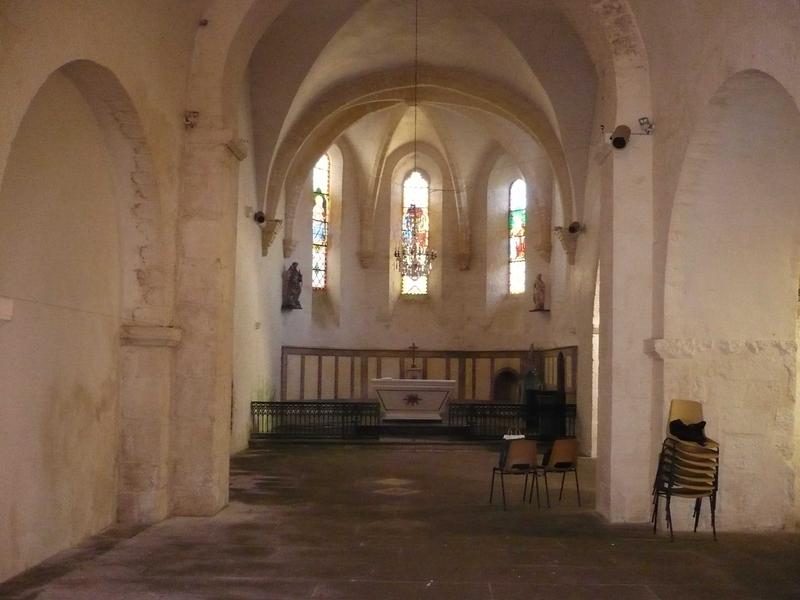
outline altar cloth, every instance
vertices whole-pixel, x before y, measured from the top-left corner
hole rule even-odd
[[[387,420],[409,420],[442,421],[449,401],[455,390],[456,380],[395,379],[389,377],[380,379],[372,379],[371,383],[375,390],[381,405],[382,419]]]

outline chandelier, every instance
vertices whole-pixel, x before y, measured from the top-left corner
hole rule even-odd
[[[415,280],[430,275],[433,260],[438,256],[436,252],[428,248],[427,231],[421,225],[427,218],[423,209],[411,204],[408,208],[403,219],[403,231],[400,245],[394,251],[397,270],[403,275]]]

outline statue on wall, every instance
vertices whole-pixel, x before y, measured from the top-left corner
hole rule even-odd
[[[534,310],[545,310],[544,306],[545,304],[545,294],[546,288],[541,274],[539,272],[533,286],[533,296]]]
[[[283,297],[282,309],[292,310],[293,309],[303,309],[298,299],[302,290],[302,275],[298,268],[298,263],[294,261],[284,274]]]

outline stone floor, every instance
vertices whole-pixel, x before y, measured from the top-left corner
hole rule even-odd
[[[653,536],[646,526],[610,526],[592,512],[591,463],[582,464],[583,509],[577,509],[574,485],[567,485],[563,502],[549,509],[521,504],[521,480],[508,483],[509,510],[487,504],[489,477],[495,454],[485,447],[384,445],[347,446],[283,444],[241,454],[232,459],[231,504],[214,518],[174,518],[140,532],[113,531],[97,537],[0,586],[0,599],[174,599],[178,600],[303,599],[540,599],[765,598],[800,598],[800,536],[791,534],[750,535],[722,533],[715,544],[708,532],[678,534],[673,544],[664,535]],[[691,504],[678,502],[674,517],[685,524],[690,520]]]

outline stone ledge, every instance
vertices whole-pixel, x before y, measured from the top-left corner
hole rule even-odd
[[[14,303],[13,299],[5,297],[0,296],[0,326],[12,320],[13,316]]]
[[[181,341],[182,335],[182,331],[180,328],[167,326],[122,326],[120,336],[121,345],[136,346],[163,347],[177,347]]]
[[[756,355],[768,351],[776,351],[780,354],[789,354],[797,351],[797,343],[793,340],[775,340],[763,339],[759,340],[727,339],[668,338],[644,340],[644,352],[663,360],[672,359],[684,359],[696,357],[703,354],[728,355]]]

